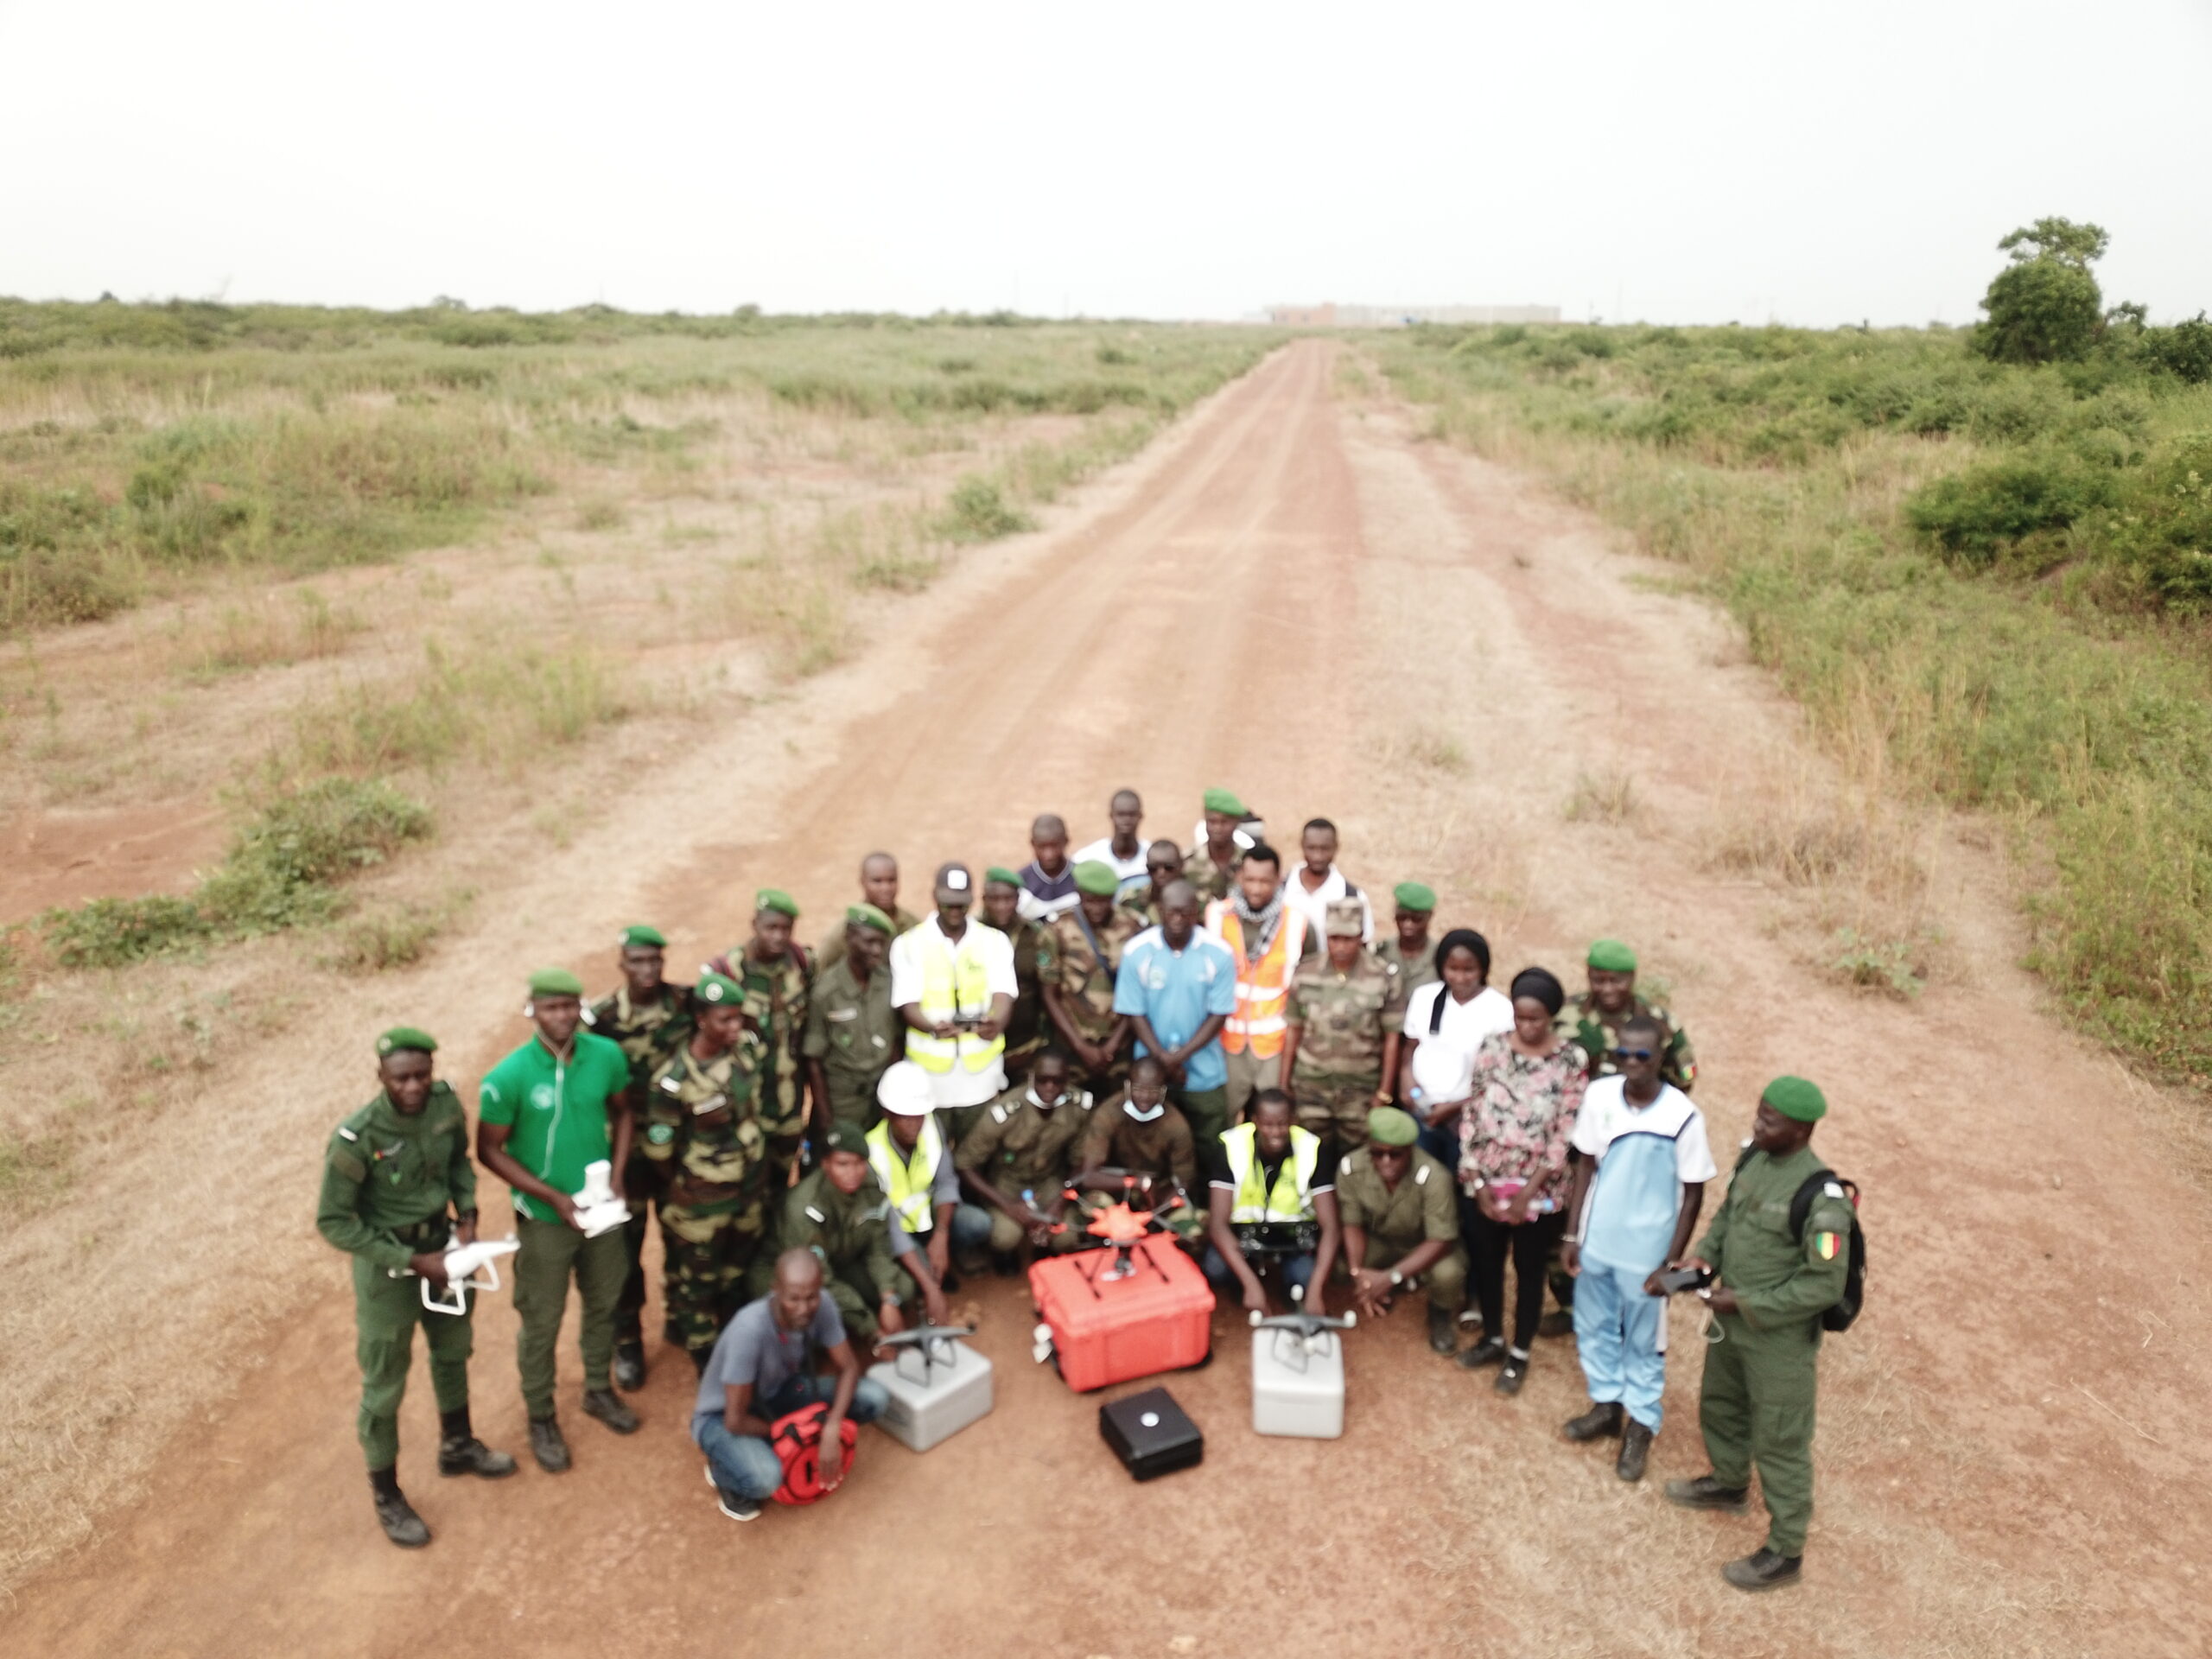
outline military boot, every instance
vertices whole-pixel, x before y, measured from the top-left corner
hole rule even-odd
[[[501,1478],[515,1473],[518,1465],[511,1455],[492,1450],[473,1434],[468,1408],[465,1406],[442,1414],[442,1437],[438,1457],[438,1470],[441,1476],[450,1477],[471,1473],[486,1478]]]
[[[432,1541],[429,1529],[403,1495],[396,1480],[396,1468],[370,1471],[374,1511],[385,1535],[392,1543],[402,1548],[420,1548]]]
[[[1458,1345],[1457,1323],[1456,1317],[1451,1310],[1432,1306],[1427,1311],[1427,1326],[1428,1344],[1435,1353],[1448,1357],[1454,1354]]]
[[[542,1419],[531,1418],[529,1427],[529,1439],[531,1452],[541,1468],[550,1473],[564,1472],[571,1467],[570,1453],[556,1418],[549,1416]]]
[[[646,1374],[641,1341],[632,1339],[618,1342],[614,1350],[613,1366],[613,1379],[616,1388],[625,1392],[636,1392],[643,1387]]]
[[[1748,1487],[1726,1487],[1709,1473],[1690,1479],[1669,1480],[1664,1490],[1666,1497],[1679,1507],[1739,1512],[1746,1506]]]
[[[1624,1410],[1620,1402],[1597,1402],[1587,1411],[1564,1425],[1563,1434],[1570,1442],[1583,1443],[1600,1438],[1622,1435]]]
[[[1782,1556],[1764,1545],[1750,1555],[1726,1563],[1722,1569],[1724,1578],[1734,1587],[1749,1592],[1764,1591],[1797,1582],[1802,1573],[1802,1556]]]
[[[1622,1445],[1616,1464],[1616,1473],[1621,1480],[1630,1482],[1640,1481],[1645,1473],[1653,1436],[1651,1429],[1630,1419],[1622,1431]]]
[[[611,1390],[600,1389],[585,1391],[581,1404],[585,1414],[601,1421],[615,1433],[626,1435],[635,1432],[641,1424],[638,1415]]]

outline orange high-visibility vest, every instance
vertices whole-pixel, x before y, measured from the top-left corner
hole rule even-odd
[[[1229,949],[1236,965],[1235,1009],[1224,1026],[1221,1039],[1224,1051],[1234,1054],[1249,1050],[1256,1058],[1268,1058],[1281,1053],[1287,1028],[1286,1008],[1289,983],[1294,973],[1307,924],[1303,913],[1286,903],[1274,935],[1256,960],[1247,959],[1240,918],[1230,899],[1216,899],[1208,904],[1206,926]]]

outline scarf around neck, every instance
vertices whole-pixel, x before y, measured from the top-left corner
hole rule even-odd
[[[1255,961],[1266,952],[1283,917],[1285,894],[1280,885],[1272,900],[1264,909],[1255,912],[1250,908],[1240,887],[1232,889],[1230,898],[1232,907],[1241,924],[1244,951],[1248,961]]]

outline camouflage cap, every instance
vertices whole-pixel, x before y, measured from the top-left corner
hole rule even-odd
[[[439,1046],[429,1034],[417,1027],[401,1026],[387,1029],[375,1039],[375,1051],[380,1059],[397,1052],[410,1051],[433,1054]]]
[[[583,995],[583,987],[579,978],[570,971],[557,968],[546,968],[531,972],[527,982],[528,991],[534,996]]]
[[[1634,972],[1638,963],[1634,952],[1624,943],[1616,939],[1604,938],[1592,943],[1586,957],[1586,965],[1599,971],[1619,972]]]
[[[657,929],[646,925],[633,925],[622,931],[619,944],[624,948],[665,948],[667,942],[665,937]]]
[[[1325,933],[1331,938],[1345,937],[1360,938],[1364,931],[1364,911],[1359,900],[1353,899],[1340,899],[1329,901],[1325,906]]]
[[[1113,868],[1100,861],[1088,860],[1076,864],[1074,871],[1074,881],[1078,893],[1096,896],[1112,897],[1117,890],[1119,882]]]
[[[780,889],[765,887],[755,893],[755,912],[773,911],[796,920],[800,913],[796,903],[788,893]]]
[[[1785,1117],[1799,1122],[1812,1123],[1824,1117],[1827,1108],[1823,1092],[1815,1084],[1801,1077],[1785,1075],[1771,1081],[1762,1092],[1762,1103]]]
[[[891,918],[877,906],[868,903],[855,903],[846,907],[845,917],[848,925],[857,925],[874,929],[889,937],[896,932],[895,925]]]
[[[741,1006],[744,995],[743,988],[734,979],[709,968],[702,970],[695,988],[694,995],[700,1002],[710,1006]]]

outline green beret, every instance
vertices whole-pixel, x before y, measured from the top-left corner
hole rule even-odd
[[[1074,871],[1075,884],[1079,893],[1095,896],[1113,896],[1118,890],[1119,880],[1112,868],[1103,861],[1093,860],[1077,863]]]
[[[1822,1091],[1813,1083],[1796,1076],[1783,1076],[1770,1082],[1763,1092],[1762,1102],[1786,1118],[1809,1124],[1822,1119],[1827,1109]]]
[[[532,995],[583,995],[583,986],[576,976],[564,969],[550,968],[536,970],[528,977],[528,989]]]
[[[620,937],[620,944],[626,948],[664,948],[668,942],[661,932],[649,925],[634,925],[625,929]]]
[[[1438,904],[1433,889],[1425,884],[1414,881],[1404,881],[1396,885],[1393,891],[1396,907],[1405,912],[1433,912]]]
[[[1021,885],[1019,874],[1006,867],[995,866],[988,868],[985,873],[986,885],[995,883],[1019,888]]]
[[[1418,1139],[1418,1126],[1411,1115],[1396,1107],[1377,1107],[1370,1109],[1367,1119],[1369,1139],[1374,1145],[1394,1147],[1412,1147]]]
[[[861,902],[849,906],[844,915],[848,924],[872,928],[888,936],[895,934],[896,929],[893,919],[879,908],[869,903]]]
[[[869,1154],[864,1132],[856,1126],[849,1123],[833,1126],[824,1141],[823,1153],[844,1153],[865,1157]]]
[[[1590,948],[1586,958],[1586,964],[1589,968],[1609,972],[1634,972],[1638,965],[1635,954],[1624,943],[1606,938],[1594,942]]]
[[[1210,788],[1204,791],[1203,805],[1205,811],[1229,816],[1241,820],[1249,816],[1248,810],[1234,792],[1224,788]]]
[[[433,1054],[438,1047],[436,1041],[427,1033],[416,1027],[403,1026],[388,1029],[376,1039],[375,1048],[379,1059],[396,1052],[412,1051]]]
[[[799,911],[796,902],[783,890],[770,887],[759,890],[755,896],[755,911],[772,911],[779,912],[795,920],[799,917]]]
[[[695,998],[702,1003],[712,1006],[741,1004],[744,995],[743,986],[724,974],[708,969],[702,970],[694,991]]]

